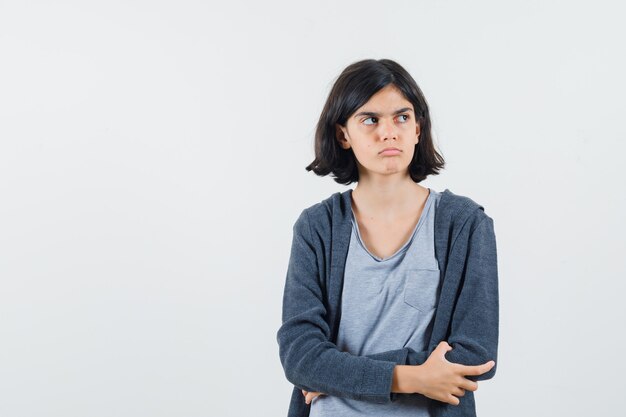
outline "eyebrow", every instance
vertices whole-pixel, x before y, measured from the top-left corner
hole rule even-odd
[[[381,115],[379,113],[373,112],[360,112],[354,116],[356,118],[360,116],[380,117],[379,116]],[[405,107],[395,111],[393,114],[395,115],[401,113],[409,111],[413,111],[413,109],[409,107]]]

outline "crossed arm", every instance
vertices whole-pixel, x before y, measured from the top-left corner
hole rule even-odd
[[[409,347],[362,356],[355,355],[341,351],[330,340],[330,329],[324,318],[327,313],[318,279],[318,266],[307,214],[304,210],[293,227],[293,239],[283,298],[283,323],[277,333],[280,359],[287,379],[301,390],[378,403],[388,403],[395,398],[391,391],[395,365],[422,365],[428,358],[431,352],[414,350]],[[448,342],[453,348],[446,354],[449,362],[466,365],[479,365],[491,360],[496,360],[498,315],[496,253],[492,219],[486,215],[473,232],[470,238],[464,283],[458,297],[457,306],[453,314]],[[496,366],[484,374],[470,377],[474,381],[489,379],[495,374]]]

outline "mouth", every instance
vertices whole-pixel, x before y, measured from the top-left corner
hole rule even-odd
[[[386,148],[379,152],[380,155],[397,155],[401,153],[401,152],[402,151],[397,148]]]

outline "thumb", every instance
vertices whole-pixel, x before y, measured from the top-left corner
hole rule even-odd
[[[449,351],[453,349],[452,348],[446,341],[441,341],[437,346],[436,350],[437,349],[438,349],[442,351],[444,353]]]
[[[448,351],[452,350],[452,347],[445,341],[441,341],[437,346],[435,350],[437,352],[437,356],[443,359],[446,359],[445,355]]]

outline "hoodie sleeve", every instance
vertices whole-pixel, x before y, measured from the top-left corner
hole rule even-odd
[[[476,376],[467,376],[467,378],[475,381],[491,379],[495,374],[497,362],[499,310],[497,258],[496,240],[493,221],[489,216],[485,216],[470,235],[462,280],[462,284],[451,322],[450,335],[447,341],[453,349],[446,353],[446,358],[451,362],[467,365],[478,365],[493,360],[496,364],[489,372]]]
[[[280,360],[287,379],[296,386],[309,391],[314,391],[336,396],[377,403],[387,403],[392,400],[391,391],[393,372],[396,364],[395,360],[378,360],[341,351],[330,340],[330,329],[325,319],[327,313],[320,283],[316,251],[312,240],[308,217],[305,209],[293,226],[293,239],[284,288],[282,314],[282,324],[277,333]]]
[[[404,348],[392,350],[371,354],[363,355],[366,357],[373,359],[387,361],[391,361],[398,365],[422,365],[428,358],[431,352],[425,351],[416,351],[410,347],[404,347]]]

